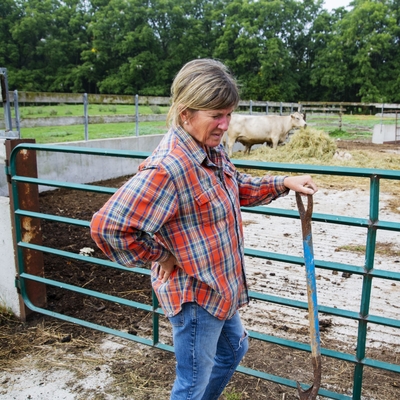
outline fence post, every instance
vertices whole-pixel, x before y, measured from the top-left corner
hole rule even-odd
[[[2,99],[4,111],[5,123],[5,132],[12,131],[12,123],[10,105],[8,95],[8,89],[7,70],[5,69],[0,69],[0,78]]]
[[[89,139],[88,126],[88,97],[87,93],[85,93],[83,94],[84,112],[84,125],[85,133],[84,131],[85,137],[85,141],[88,141]]]
[[[15,215],[15,205],[20,209],[36,212],[40,212],[38,185],[29,183],[19,182],[16,185],[16,191],[11,190],[13,183],[9,182],[9,190],[11,214]],[[36,244],[42,246],[42,233],[40,220],[36,218],[25,217],[21,217],[19,227],[13,221],[13,233],[16,250],[18,240]],[[44,276],[44,260],[42,252],[29,249],[24,249],[20,251],[17,250],[15,255],[18,268],[17,273],[25,272],[29,274],[40,276]],[[16,173],[21,176],[38,178],[36,150],[25,150],[19,152],[16,157]],[[45,307],[47,302],[46,297],[46,285],[35,281],[27,280],[25,284],[28,297],[35,306],[41,307]],[[10,156],[13,149],[20,143],[35,143],[35,139],[14,139],[5,141],[6,151],[6,158],[10,161]],[[24,320],[32,311],[28,309],[20,298],[21,319]],[[21,271],[21,265],[24,265],[24,271]]]
[[[344,110],[341,104],[340,103],[339,119],[339,128],[340,132],[342,130],[343,120],[343,112]]]
[[[18,136],[20,137],[21,136],[20,131],[20,118],[19,109],[18,96],[18,92],[16,89],[14,92],[14,106],[15,114],[16,128],[18,132]]]
[[[283,104],[284,103],[280,102],[280,113],[281,117],[283,113]]]
[[[252,110],[253,102],[251,99],[249,102],[249,106],[250,108],[249,113],[252,114]]]
[[[5,131],[0,131],[0,137],[9,138],[15,138],[16,136],[12,129],[12,124],[11,111],[9,95],[8,89],[7,68],[0,68],[0,95],[2,103],[2,108],[4,109]]]
[[[135,97],[135,121],[136,135],[138,138],[139,134],[139,112],[138,107],[139,109],[138,100],[138,94],[136,94]]]
[[[269,105],[267,101],[266,103],[266,115],[270,114],[269,113]]]

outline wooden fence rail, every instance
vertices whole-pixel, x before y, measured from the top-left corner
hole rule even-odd
[[[12,124],[17,128],[15,134],[20,132],[20,128],[28,128],[42,126],[85,125],[85,137],[87,141],[88,125],[95,124],[128,122],[137,123],[148,121],[162,121],[166,119],[166,115],[139,115],[139,105],[156,106],[170,106],[170,97],[127,95],[92,94],[21,92],[14,91],[14,96],[9,96],[9,102],[14,106],[16,118],[12,118]],[[308,119],[314,114],[321,114],[339,117],[338,125],[341,129],[341,116],[345,113],[385,114],[389,111],[400,112],[400,104],[368,103],[340,102],[284,102],[241,100],[239,104],[239,111],[257,114],[268,114],[272,113],[283,115],[298,111],[305,113]],[[39,118],[19,118],[18,106],[37,105],[47,104],[82,104],[82,116],[70,116]],[[128,115],[88,116],[88,104],[117,105],[136,105],[133,113]],[[7,128],[6,120],[0,120],[0,129]]]

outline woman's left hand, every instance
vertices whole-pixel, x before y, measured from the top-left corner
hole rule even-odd
[[[295,191],[300,193],[301,194],[306,195],[310,194],[311,195],[315,194],[318,190],[317,186],[309,175],[304,175],[300,176],[290,176],[285,178],[284,181],[284,185],[288,188]]]
[[[159,262],[160,266],[159,274],[158,279],[159,279],[164,283],[166,282],[171,274],[178,265],[178,263],[175,257],[171,254],[169,258],[165,261],[163,262]]]

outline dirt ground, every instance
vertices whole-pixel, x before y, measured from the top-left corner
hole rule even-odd
[[[25,324],[3,315],[0,322],[1,378],[0,399],[132,399],[139,400],[152,399],[167,400],[174,376],[174,359],[173,354],[75,325],[52,318],[33,314]],[[53,255],[45,255],[45,276],[52,279],[121,297],[142,303],[151,304],[151,288],[149,277],[63,258]],[[126,332],[146,337],[151,335],[151,315],[146,312],[109,302],[76,294],[58,287],[47,286],[48,309]],[[251,340],[249,352],[246,356],[243,365],[287,378],[312,383],[312,367],[308,354],[274,345]],[[40,194],[40,211],[61,216],[89,220],[109,196],[99,194],[58,189]],[[295,389],[242,374],[236,373],[226,390],[224,399],[233,400],[282,399],[290,400],[298,398]],[[77,253],[86,247],[94,249],[93,256],[101,258],[102,254],[94,244],[87,229],[49,221],[42,221],[43,245]],[[400,397],[400,378],[397,374],[366,369],[364,381],[366,388],[364,399],[391,400]],[[341,387],[344,394],[351,390],[352,364],[324,359],[324,376],[333,375],[332,371],[341,371],[324,387],[336,390]],[[368,142],[352,142],[342,141],[337,143],[340,150],[349,151],[356,148],[371,151],[393,151],[393,145],[373,145]],[[271,324],[271,332],[301,335],[307,344],[307,323],[296,331],[283,320]],[[332,328],[332,319],[322,318],[321,323],[321,333],[325,346],[330,345],[334,348],[345,348],[343,344],[323,334]],[[61,383],[51,388],[51,382],[63,382],[57,374],[68,369],[71,379],[65,385],[64,391],[57,394],[61,387]],[[168,323],[161,318],[162,341],[172,345]],[[119,187],[128,177],[102,182],[104,186]],[[43,375],[35,381],[29,371],[41,371]],[[377,352],[380,358],[385,359],[381,349],[372,349],[370,356]],[[89,386],[90,377],[97,376],[96,385]],[[12,371],[19,371],[20,380],[12,375]],[[21,383],[30,379],[32,384],[26,387]],[[386,359],[392,363],[394,354],[390,353]],[[40,356],[41,362],[33,361],[35,354]],[[12,390],[20,385],[20,395]],[[254,316],[244,318],[251,324]],[[384,392],[380,388],[381,384],[385,386]],[[36,387],[42,388],[39,395]]]

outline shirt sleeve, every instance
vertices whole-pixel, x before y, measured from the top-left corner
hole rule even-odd
[[[91,235],[97,245],[110,259],[127,267],[133,267],[142,266],[150,261],[165,261],[171,253],[156,240],[153,235],[176,213],[178,201],[176,188],[168,175],[163,169],[155,168],[149,168],[139,172],[129,181],[119,189],[93,217],[90,225]]]
[[[261,177],[254,177],[248,174],[241,173],[237,171],[236,173],[236,177],[239,187],[240,206],[255,206],[268,204],[272,201],[280,197],[286,196],[290,191],[283,183],[286,176],[279,176],[265,175]]]

